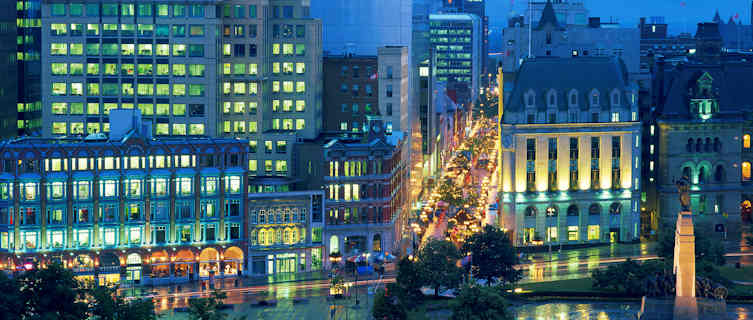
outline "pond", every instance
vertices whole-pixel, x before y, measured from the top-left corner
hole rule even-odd
[[[626,319],[635,320],[637,315],[640,310],[640,303],[636,302],[616,302],[564,301],[556,302],[535,303],[517,304],[510,306],[515,320],[564,319],[601,320],[621,320]],[[749,319],[753,318],[753,305],[749,305],[729,304],[726,309],[730,319]]]

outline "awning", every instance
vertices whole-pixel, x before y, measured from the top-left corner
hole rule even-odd
[[[106,171],[100,171],[99,174],[100,179],[116,179],[120,178],[121,175],[119,171],[113,170],[108,170]]]
[[[169,177],[172,173],[167,169],[156,169],[150,171],[150,175],[153,176]]]
[[[208,168],[203,168],[201,171],[201,175],[206,176],[219,176],[220,172],[220,170],[214,167],[206,167]]]
[[[181,176],[192,176],[196,174],[196,172],[194,169],[186,168],[181,168],[177,170],[176,171],[176,175]]]
[[[82,171],[80,172],[74,172],[73,174],[73,178],[79,180],[90,180],[94,177],[92,172],[90,171]]]

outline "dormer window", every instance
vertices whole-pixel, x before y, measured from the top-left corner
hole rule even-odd
[[[547,97],[548,103],[548,107],[552,108],[556,107],[556,95],[554,90],[550,90]]]
[[[525,101],[526,107],[533,107],[535,104],[535,95],[533,91],[531,90],[532,91],[528,91],[525,95]]]
[[[570,105],[574,107],[575,106],[578,104],[577,94],[574,90],[570,92],[569,97]]]
[[[612,106],[619,106],[620,104],[620,96],[618,92],[613,92],[611,96],[611,102]]]
[[[590,99],[591,106],[599,106],[600,101],[599,98],[599,93],[596,89],[591,92]]]
[[[714,113],[718,112],[718,100],[713,88],[713,79],[707,71],[697,79],[695,88],[691,87],[690,90],[690,110],[691,114],[695,114],[700,118],[705,120],[711,118]]]

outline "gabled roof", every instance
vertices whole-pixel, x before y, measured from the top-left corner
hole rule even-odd
[[[712,22],[719,23],[723,23],[719,14],[719,13],[718,9],[717,9],[714,16],[712,20]]]
[[[711,91],[718,96],[719,110],[717,118],[742,119],[741,113],[753,111],[753,84],[750,80],[753,76],[753,63],[746,61],[736,61],[711,64],[694,63],[690,60],[690,63],[683,63],[672,69],[666,71],[663,91],[657,94],[662,94],[664,103],[657,108],[658,118],[669,119],[691,119],[695,117],[690,114],[689,105],[689,90],[696,87],[700,80],[706,82],[711,81]]]
[[[543,10],[541,18],[538,25],[536,29],[539,30],[543,29],[545,26],[550,25],[556,29],[564,29],[559,23],[556,16],[553,6],[550,0],[547,1]]]

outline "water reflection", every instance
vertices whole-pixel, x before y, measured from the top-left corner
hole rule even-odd
[[[512,305],[511,308],[515,320],[546,320],[555,319],[559,320],[566,319],[599,320],[635,320],[637,315],[640,310],[640,303],[636,302],[632,303],[628,302],[569,302],[534,303],[517,305]],[[748,319],[753,319],[753,305],[736,305],[732,304],[727,306],[729,319],[735,319],[739,320]]]

